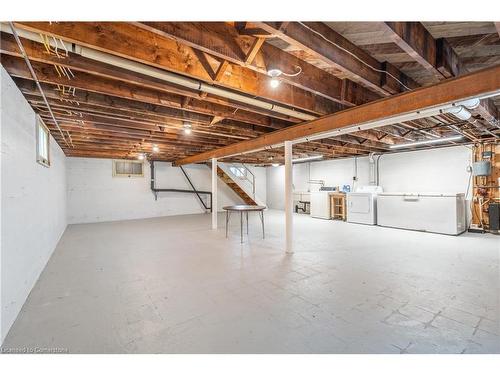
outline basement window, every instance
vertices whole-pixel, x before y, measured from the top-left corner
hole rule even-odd
[[[235,176],[241,178],[245,178],[247,174],[246,168],[242,167],[230,166],[232,167],[229,167],[230,172]]]
[[[144,177],[143,170],[143,161],[113,160],[113,177]]]
[[[51,166],[50,165],[49,145],[50,135],[49,131],[41,119],[41,118],[37,117],[36,128],[36,137],[37,141],[36,145],[37,149],[37,162],[47,167]]]

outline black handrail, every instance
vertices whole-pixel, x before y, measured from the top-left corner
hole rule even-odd
[[[155,175],[154,160],[150,160],[151,176],[151,189],[155,196],[155,200],[157,200],[157,196],[158,192],[168,192],[189,193],[196,194],[201,203],[205,209],[212,211],[212,192],[206,191],[200,191],[195,188],[189,177],[181,165],[180,167],[188,182],[192,188],[192,190],[181,189],[165,188],[156,188],[155,183]],[[205,194],[210,196],[210,207],[204,202],[200,194]]]

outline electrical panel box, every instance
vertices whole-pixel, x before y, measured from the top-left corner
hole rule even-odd
[[[476,176],[489,176],[491,173],[491,162],[489,161],[479,161],[473,163],[473,175]]]

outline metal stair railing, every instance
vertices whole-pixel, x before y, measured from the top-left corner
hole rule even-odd
[[[229,173],[230,173],[235,177],[244,180],[248,181],[251,185],[252,189],[252,197],[254,201],[255,199],[255,189],[256,191],[255,184],[255,176],[253,172],[245,165],[242,163],[231,163],[230,166],[237,168],[244,168],[245,172],[242,177],[235,174],[231,171],[231,168],[228,168]],[[251,178],[248,177],[248,174],[250,174]]]

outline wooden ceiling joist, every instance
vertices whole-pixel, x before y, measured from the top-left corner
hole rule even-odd
[[[405,90],[399,82],[395,80],[393,76],[398,77],[405,85],[411,89],[419,86],[412,79],[392,66],[387,69],[387,62],[385,68],[380,62],[336,32],[325,24],[320,22],[289,22],[283,27],[280,22],[259,22],[259,26],[290,44],[298,47],[321,60],[325,63],[343,73],[351,79],[364,85],[382,96],[386,96]],[[386,74],[388,70],[392,75]]]
[[[251,36],[248,31],[247,35],[242,35],[242,30],[238,30],[226,23],[218,22],[143,22],[136,25],[154,33],[168,37],[187,45],[231,62],[232,65],[239,65],[260,73],[266,76],[269,69],[277,68],[285,72],[295,71],[295,67],[300,67],[302,73],[294,77],[284,76],[280,77],[284,82],[349,106],[362,104],[377,99],[378,96],[351,81],[340,79],[315,66],[304,61],[268,43],[262,44],[249,63],[248,56],[252,57],[253,51],[265,39],[261,35]],[[222,47],[228,42],[237,44],[231,49]],[[356,87],[357,95],[352,95],[354,90],[346,88],[346,86]],[[240,49],[240,53],[231,53],[235,49]]]
[[[435,77],[436,82],[449,78],[454,77],[467,73],[463,63],[451,46],[444,38],[434,39],[430,32],[419,22],[386,22],[387,28],[391,30],[391,39],[401,48],[406,52]],[[478,110],[484,114],[489,113],[492,118],[497,117],[495,113],[490,113],[490,106],[483,102]]]
[[[70,81],[58,75],[51,65],[43,64],[34,61],[32,64],[40,81],[47,84],[55,85],[59,84],[64,85],[70,84],[78,90],[82,90],[105,95],[142,102],[159,106],[194,112],[211,116],[215,115],[229,119],[256,124],[276,129],[282,128],[289,123],[282,121],[252,114],[242,110],[236,110],[220,105],[196,99],[191,99],[187,105],[182,106],[183,101],[183,97],[178,95],[166,92],[160,92],[156,90],[137,86],[105,78],[96,79],[93,75],[87,73],[79,72],[75,78]],[[5,55],[1,55],[1,60],[2,64],[11,76],[22,78],[26,80],[32,80],[30,73],[26,66],[22,62],[20,58]]]
[[[40,22],[16,22],[16,26],[31,31],[51,34],[66,41],[162,69],[194,78],[206,82],[213,83],[213,72],[207,72],[206,63],[200,61],[198,54],[193,51],[192,47],[179,43],[174,40],[129,23],[60,22],[56,23]],[[269,86],[270,77],[237,65],[231,65],[231,74],[224,74],[217,84],[243,93],[286,105],[320,115],[335,112],[340,108],[335,103],[325,98],[316,96],[300,88],[290,85],[283,90],[274,90]],[[220,64],[214,58],[212,64]]]
[[[59,59],[55,56],[47,54],[42,44],[25,39],[21,39],[25,50],[31,61],[46,64],[57,64],[71,69],[75,72],[81,72],[108,79],[117,80],[126,83],[132,84],[144,88],[158,90],[166,93],[185,96],[199,101],[200,96],[199,92],[179,87],[154,78],[98,62],[94,60],[70,53],[65,59]],[[204,100],[215,104],[220,104],[269,116],[273,116],[284,120],[298,122],[289,117],[257,108],[229,102],[227,99],[210,97],[205,97]],[[15,42],[12,36],[5,33],[1,33],[1,37],[0,50],[2,54],[20,57],[21,55]],[[66,79],[62,77],[62,83]]]
[[[282,139],[344,126],[394,111],[428,103],[417,86],[460,76],[468,71],[498,64],[495,48],[500,41],[492,23],[482,23],[481,32],[469,31],[475,25],[467,22],[463,26],[429,23],[380,22],[361,25],[345,23],[297,22],[152,22],[129,23],[109,22],[18,22],[17,28],[56,37],[76,45],[62,58],[48,52],[36,34],[25,33],[21,40],[49,103],[64,132],[73,141],[66,146],[60,134],[51,132],[68,156],[137,158],[138,153],[151,153],[153,143],[159,146],[158,160],[197,160],[197,154],[207,155],[231,150],[235,152],[221,159],[269,164],[271,159],[283,161]],[[463,133],[467,139],[480,141],[498,134],[498,100],[481,100],[481,106],[473,111],[472,123],[460,122],[452,115],[440,115],[367,130],[352,128],[350,133],[301,143],[294,146],[294,156],[321,154],[326,159],[387,151],[393,144]],[[1,62],[36,113],[40,114],[51,130],[56,129],[12,34],[2,32],[0,46]],[[416,92],[410,101],[371,107],[381,98],[407,91]],[[285,73],[301,72],[291,76],[281,74],[278,88],[271,88],[268,71],[275,68]],[[199,86],[172,84],[171,73],[198,80]],[[240,95],[279,107],[279,112],[272,108],[252,105]],[[322,116],[336,113],[340,116],[327,116],[307,123],[303,122],[304,115]],[[362,112],[339,111],[371,102]],[[239,151],[262,144],[258,152]],[[191,125],[191,134],[184,134],[185,124]],[[287,110],[299,110],[301,114],[294,114]],[[225,90],[213,92],[212,87]],[[450,93],[443,92],[440,100]],[[228,91],[240,96],[238,100]],[[72,75],[64,74],[70,68]]]
[[[175,165],[180,165],[199,162],[213,158],[217,158],[265,148],[285,142],[304,138],[357,124],[361,124],[422,110],[430,107],[443,105],[486,94],[498,94],[500,90],[500,65],[441,82],[431,86],[421,88],[360,106],[352,108],[305,123],[296,125],[264,135],[260,137],[178,160]]]

